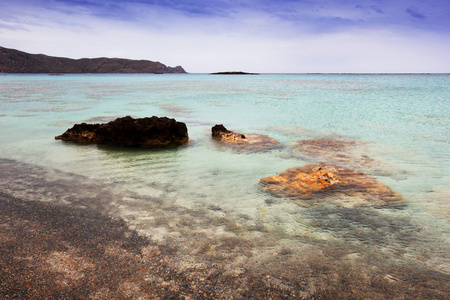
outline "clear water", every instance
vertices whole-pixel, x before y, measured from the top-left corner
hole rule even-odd
[[[416,263],[450,275],[449,239],[450,216],[450,75],[302,75],[268,74],[256,76],[212,76],[204,74],[138,75],[88,75],[55,76],[39,75],[0,76],[0,157],[83,176],[87,180],[101,181],[120,197],[109,203],[108,214],[125,219],[131,227],[158,242],[194,240],[185,253],[192,253],[196,249],[219,250],[220,238],[231,237],[257,241],[252,247],[253,254],[277,252],[284,248],[295,249],[313,245],[318,252],[329,246],[341,245],[335,251],[344,254],[391,256],[398,261]],[[307,207],[299,205],[290,199],[277,198],[262,192],[258,183],[261,178],[274,175],[289,168],[317,162],[312,158],[296,154],[292,147],[297,140],[331,137],[351,140],[365,145],[365,154],[377,162],[377,167],[362,170],[406,197],[407,205],[401,209],[383,208],[348,208],[325,204]],[[166,116],[187,123],[191,143],[186,147],[169,150],[124,149],[67,143],[53,139],[78,122],[102,123],[126,115],[135,117]],[[241,152],[221,147],[211,141],[210,130],[216,124],[223,124],[232,131],[269,135],[283,144],[283,148],[265,152]],[[233,251],[235,260],[249,256],[237,246]]]

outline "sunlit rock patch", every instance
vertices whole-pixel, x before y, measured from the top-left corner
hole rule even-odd
[[[344,206],[379,206],[400,205],[404,203],[403,196],[395,192],[387,186],[371,177],[361,172],[356,171],[349,168],[331,164],[310,164],[302,167],[291,168],[278,175],[262,178],[260,181],[264,191],[280,197],[290,197],[302,200],[325,200],[338,203]]]
[[[212,136],[215,140],[228,147],[232,148],[236,150],[259,151],[265,151],[281,147],[280,143],[274,139],[269,137],[266,135],[257,134],[239,133],[231,131],[227,129],[222,125],[215,125],[212,129]]]

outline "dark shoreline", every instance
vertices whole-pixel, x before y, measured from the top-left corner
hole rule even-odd
[[[81,176],[46,169],[10,160],[0,159],[0,247],[0,299],[136,299],[140,297],[144,299],[395,299],[447,299],[450,295],[450,276],[419,266],[380,261],[383,257],[369,257],[365,259],[346,255],[341,258],[330,252],[329,246],[323,245],[319,254],[301,251],[297,254],[287,249],[279,252],[276,257],[255,256],[251,252],[254,241],[232,240],[234,244],[220,254],[207,247],[196,253],[168,239],[160,244],[131,230],[123,219],[111,217],[107,212],[109,203],[119,196],[108,192],[108,186],[89,181]],[[240,250],[245,243],[249,249],[246,255],[248,261],[241,264],[238,271],[225,255]],[[195,243],[196,236],[186,236],[187,243]]]

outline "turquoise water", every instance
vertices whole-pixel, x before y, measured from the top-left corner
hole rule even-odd
[[[279,251],[280,247],[320,246],[338,243],[344,253],[396,254],[395,259],[405,262],[411,260],[437,271],[450,274],[449,242],[450,218],[450,75],[309,75],[265,74],[257,76],[213,76],[202,74],[171,74],[167,75],[9,75],[0,77],[0,145],[1,157],[61,171],[102,182],[123,198],[110,202],[108,214],[125,219],[131,227],[157,241],[180,241],[195,237],[193,247],[210,244],[214,247],[223,236],[268,241],[253,251]],[[407,205],[401,209],[383,208],[349,208],[323,204],[304,207],[291,199],[277,198],[263,192],[258,183],[261,178],[274,175],[289,168],[317,162],[316,158],[298,154],[293,147],[299,139],[338,138],[356,142],[359,150],[375,161],[375,167],[356,166],[405,197]],[[53,139],[75,123],[88,122],[94,123],[105,122],[126,115],[136,117],[167,116],[187,124],[191,141],[187,147],[162,151],[157,150],[124,149],[67,143]],[[215,124],[224,124],[228,129],[239,132],[264,134],[276,139],[282,144],[282,148],[264,152],[243,152],[221,147],[211,140],[210,131]]]

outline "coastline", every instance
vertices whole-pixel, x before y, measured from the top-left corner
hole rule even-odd
[[[219,249],[204,247],[199,251],[188,246],[195,244],[195,236],[186,236],[186,246],[169,238],[161,242],[156,242],[129,228],[125,222],[108,214],[108,206],[114,199],[123,196],[110,193],[108,186],[100,182],[91,182],[82,176],[64,173],[0,158],[0,173],[4,176],[0,186],[0,221],[1,275],[0,295],[5,299],[17,298],[38,299],[55,297],[105,299],[115,298],[188,299],[359,299],[390,299],[397,297],[427,299],[443,299],[450,296],[450,275],[430,270],[423,266],[398,264],[379,261],[379,257],[365,258],[353,255],[335,256],[323,244],[319,253],[315,246],[306,247],[297,253],[285,249],[274,255],[251,253],[253,240],[233,240],[219,260]],[[241,264],[233,263],[225,254],[230,254],[246,243],[249,252],[241,258]]]

